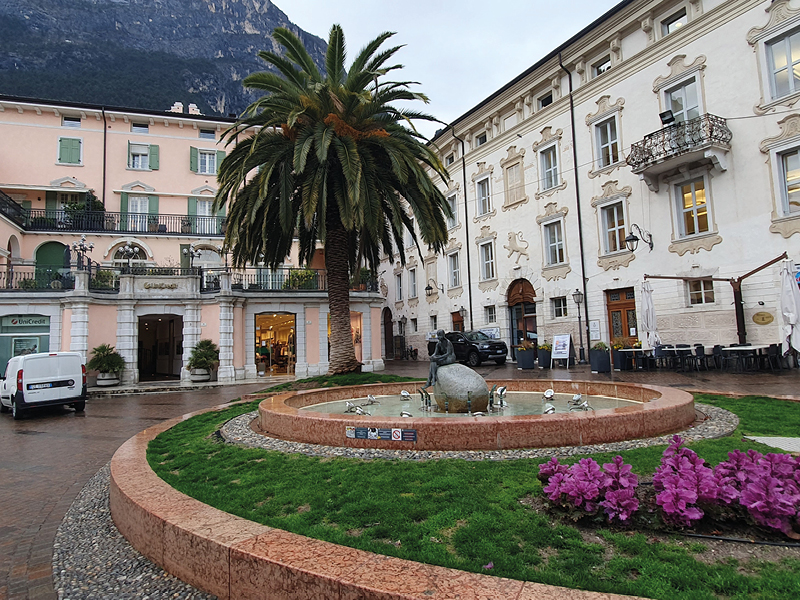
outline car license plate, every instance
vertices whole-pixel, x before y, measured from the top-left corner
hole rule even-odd
[[[506,353],[502,350],[497,350],[496,352],[499,354],[504,354]]]
[[[29,389],[43,389],[52,388],[54,384],[50,383],[43,383],[39,384],[33,384],[29,385]]]

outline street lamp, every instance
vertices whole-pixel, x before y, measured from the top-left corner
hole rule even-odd
[[[84,267],[83,260],[87,252],[91,252],[94,247],[94,243],[86,243],[86,236],[84,233],[81,237],[80,241],[74,242],[72,244],[72,249],[77,255],[77,265],[79,270],[83,270]]]
[[[190,263],[190,269],[193,268],[193,262],[195,258],[200,258],[202,255],[202,250],[195,247],[193,243],[189,248],[184,248],[183,251],[184,256],[188,256]]]
[[[580,346],[579,355],[579,364],[586,364],[582,332],[581,309],[581,305],[584,300],[584,294],[577,288],[572,295],[574,301],[578,307],[579,331]]]
[[[430,279],[425,289],[426,296],[429,297],[438,292],[439,288],[441,291],[444,295],[444,284],[438,285],[434,280]]]
[[[126,245],[120,249],[123,258],[127,260],[128,263],[127,268],[129,274],[131,270],[131,261],[134,259],[138,259],[140,250],[138,246],[132,246],[127,242]]]
[[[635,223],[631,225],[631,232],[625,239],[626,248],[631,252],[636,252],[640,238],[649,245],[650,251],[652,252],[654,245],[652,239],[652,234],[645,230],[643,230]],[[634,229],[638,232],[639,236],[634,233]]]

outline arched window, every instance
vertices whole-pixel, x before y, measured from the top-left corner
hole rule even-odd
[[[126,245],[130,246],[133,249],[138,249],[138,253],[131,260],[131,265],[142,266],[146,262],[147,256],[146,250],[137,244],[126,244],[118,247],[115,251],[113,255],[112,263],[115,268],[120,268],[128,265],[128,259],[125,254],[124,249]]]

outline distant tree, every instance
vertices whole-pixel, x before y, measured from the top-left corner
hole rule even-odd
[[[299,240],[300,261],[309,265],[318,241],[324,245],[331,327],[329,374],[358,371],[350,327],[350,274],[363,264],[376,271],[382,251],[393,258],[395,247],[403,265],[405,261],[403,237],[407,228],[413,232],[412,217],[418,225],[422,242],[438,253],[447,241],[446,217],[451,215],[444,197],[431,180],[426,167],[446,180],[447,171],[413,126],[414,119],[437,121],[427,114],[392,106],[396,101],[428,100],[424,95],[409,90],[410,81],[384,81],[386,75],[402,66],[385,66],[401,47],[379,49],[393,34],[383,33],[366,45],[346,71],[344,33],[339,25],[331,27],[323,77],[299,39],[285,28],[274,29],[273,38],[285,48],[285,57],[269,51],[260,52],[258,56],[281,73],[257,72],[244,79],[245,86],[265,93],[226,134],[227,141],[236,145],[220,165],[216,209],[227,201],[230,205],[225,244],[230,247],[235,265],[264,261],[277,267],[290,252],[294,238]]]

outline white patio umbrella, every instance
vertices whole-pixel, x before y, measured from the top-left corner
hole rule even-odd
[[[782,261],[781,274],[781,304],[782,326],[781,330],[782,350],[784,355],[788,353],[791,347],[800,353],[800,288],[794,274],[794,267],[792,261],[788,259]]]
[[[660,337],[657,331],[656,319],[656,315],[652,297],[652,288],[648,280],[644,280],[642,284],[642,303],[643,309],[641,317],[641,321],[644,332],[643,347],[646,343],[646,348],[652,348],[661,343]]]

